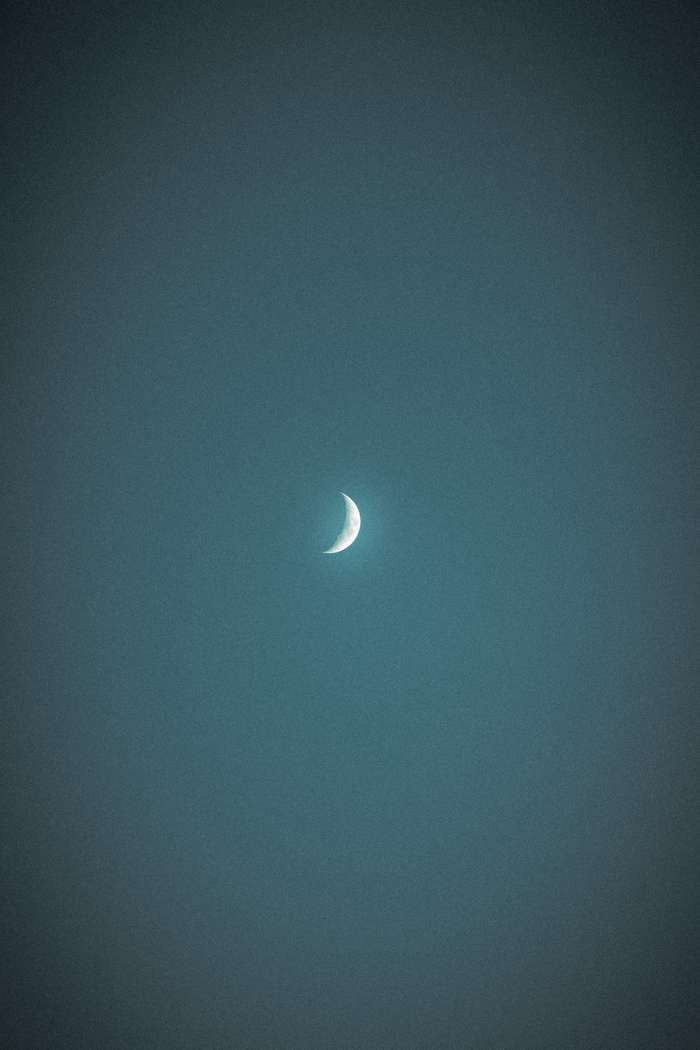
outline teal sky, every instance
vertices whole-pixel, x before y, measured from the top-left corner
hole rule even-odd
[[[8,998],[1,1038],[15,1050],[685,1050],[698,1036],[698,467],[697,20],[684,5],[534,4],[180,4],[16,5],[6,26],[6,329],[11,347],[3,362],[5,615],[2,756],[7,822],[0,919]],[[357,501],[364,524],[355,545],[324,558],[344,518],[340,489]]]

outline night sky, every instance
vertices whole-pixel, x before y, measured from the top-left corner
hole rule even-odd
[[[700,698],[698,528],[700,286],[698,84],[700,23],[689,7],[672,3],[196,3],[11,4],[3,32],[4,228],[2,777],[1,1046],[21,1050],[677,1050],[700,1045]],[[322,556],[343,523],[342,489],[358,503],[364,523],[356,543],[340,555]]]

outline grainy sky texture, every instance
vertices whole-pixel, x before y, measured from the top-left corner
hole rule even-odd
[[[655,1050],[697,1047],[699,938],[698,378],[698,22],[688,5],[607,3],[182,3],[12,4],[2,46],[5,143],[3,424],[5,599],[2,737],[5,827],[0,929],[5,991],[0,1036],[12,1050]],[[364,524],[356,544],[338,556],[323,556],[343,521],[342,489],[358,502]]]

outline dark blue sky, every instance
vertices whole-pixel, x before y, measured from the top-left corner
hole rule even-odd
[[[0,1036],[12,1050],[655,1050],[696,1046],[698,1026],[698,467],[697,22],[682,5],[498,4],[15,4],[5,29],[6,323],[11,348],[3,363],[5,614],[3,749],[7,828],[0,920],[8,995]],[[341,488],[358,502],[364,521],[357,543],[337,557],[321,557],[342,522]]]

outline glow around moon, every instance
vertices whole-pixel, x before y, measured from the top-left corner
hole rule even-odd
[[[345,502],[345,519],[343,527],[337,537],[332,546],[322,552],[325,554],[335,554],[349,547],[354,541],[359,533],[361,524],[361,518],[359,510],[357,506],[351,498],[344,493],[341,493]]]

